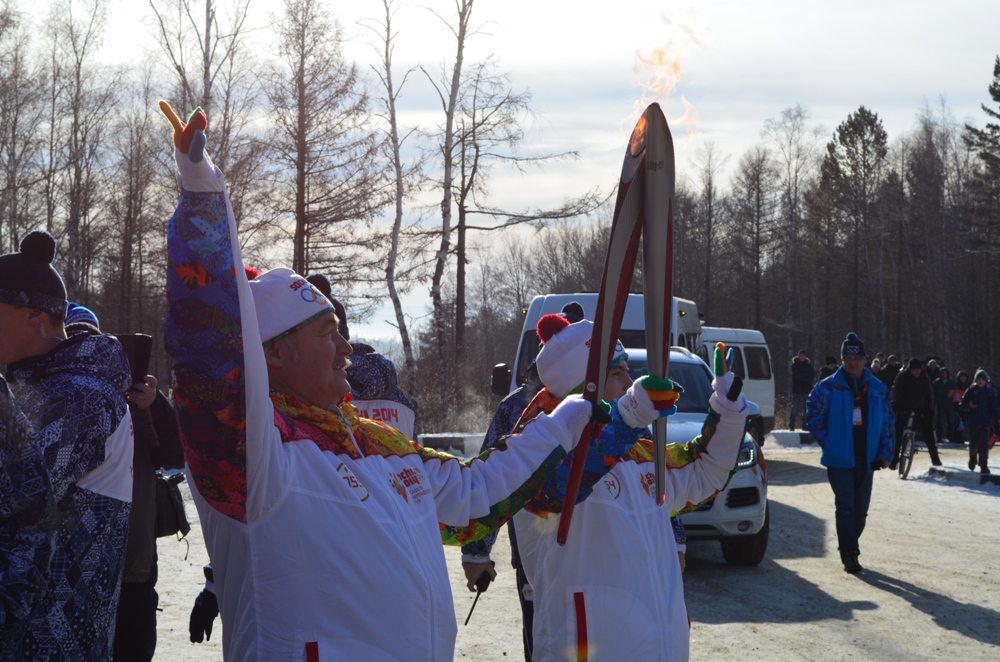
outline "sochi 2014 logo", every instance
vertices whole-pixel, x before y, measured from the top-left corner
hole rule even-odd
[[[393,489],[409,504],[409,498],[407,490],[399,479],[395,474],[390,474],[390,484]]]

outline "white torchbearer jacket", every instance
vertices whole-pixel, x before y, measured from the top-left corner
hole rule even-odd
[[[480,535],[503,522],[550,474],[575,443],[590,413],[582,401],[533,425],[521,438],[483,459],[461,462],[452,456],[423,449],[383,423],[360,418],[353,407],[347,404],[328,412],[270,392],[252,296],[243,269],[236,232],[221,173],[215,168],[211,178],[180,177],[183,193],[168,227],[168,313],[164,342],[175,360],[175,399],[191,486],[211,560],[222,620],[224,659],[241,662],[283,660],[429,661],[452,660],[457,627],[441,538],[444,523]]]
[[[688,660],[690,632],[675,541],[670,515],[694,506],[723,488],[734,469],[744,433],[747,401],[742,396],[736,404],[713,395],[701,434],[686,445],[670,444],[667,456],[666,503],[660,508],[655,503],[655,474],[652,443],[622,421],[616,404],[612,412],[612,423],[604,429],[599,443],[592,441],[582,488],[565,547],[555,542],[566,472],[560,468],[542,491],[514,516],[518,549],[525,573],[534,593],[533,662],[648,660],[679,661]],[[543,390],[529,406],[515,430],[540,412],[549,411],[559,402]],[[622,455],[607,456],[631,445]]]

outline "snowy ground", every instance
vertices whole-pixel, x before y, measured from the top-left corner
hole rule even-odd
[[[854,577],[841,571],[833,522],[833,498],[815,446],[789,447],[766,444],[772,534],[767,556],[758,568],[734,568],[725,564],[716,543],[689,543],[685,590],[692,627],[691,659],[732,660],[745,655],[754,660],[780,661],[819,660],[1000,660],[1000,486],[976,484],[967,467],[967,451],[952,447],[941,450],[949,478],[929,476],[927,453],[918,454],[909,480],[902,481],[888,471],[876,473],[872,504],[861,546],[865,572]],[[503,532],[494,552],[499,578],[480,599],[468,627],[461,626],[473,601],[461,572],[459,550],[446,548],[459,627],[455,659],[489,662],[522,659],[520,614],[509,564],[509,545]],[[201,568],[207,559],[193,505],[188,501],[188,513],[195,528],[188,537],[190,548],[166,538],[159,542],[161,608],[157,660],[221,660],[221,632],[218,628],[209,643],[191,644],[188,639],[188,615],[203,582]]]

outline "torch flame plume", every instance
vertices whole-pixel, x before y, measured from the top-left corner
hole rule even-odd
[[[663,101],[675,91],[683,75],[681,63],[687,52],[689,44],[700,44],[691,27],[684,21],[665,20],[669,28],[681,31],[681,36],[677,39],[671,39],[664,44],[646,52],[637,49],[635,70],[640,78],[634,82],[634,86],[640,88],[641,92],[640,96],[634,103],[632,116],[625,121],[630,125],[640,117],[648,105],[654,102],[660,102],[661,107],[665,105]],[[671,125],[683,125],[690,136],[697,132],[698,113],[694,106],[681,95],[680,99],[685,111],[678,117],[672,117],[664,110]]]
[[[640,51],[636,51],[636,58],[648,76],[648,82],[636,81],[635,86],[640,88],[642,92],[640,99],[635,102],[635,108],[638,113],[645,109],[650,103],[666,98],[675,88],[681,77],[680,55],[675,44],[673,40],[664,46],[655,48],[648,54],[644,54]]]

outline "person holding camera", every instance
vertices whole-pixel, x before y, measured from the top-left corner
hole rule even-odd
[[[130,384],[129,366],[121,344],[113,337],[86,332],[67,334],[65,324],[68,302],[64,283],[52,265],[57,242],[50,234],[36,229],[21,240],[19,252],[0,255],[0,363],[7,366],[6,379],[0,378],[0,660],[52,659],[110,659],[125,555],[133,483],[131,472],[133,457],[132,422],[124,395]]]
[[[156,522],[156,469],[161,468],[183,468],[184,460],[175,414],[170,402],[157,388],[157,379],[147,374],[144,379],[133,384],[126,394],[134,423],[134,477],[133,500],[121,596],[118,609],[114,653],[115,662],[149,661],[153,659],[156,645],[156,614],[159,598],[155,588],[157,579]]]
[[[822,449],[821,464],[827,467],[829,481],[835,495],[836,525],[840,555],[845,571],[852,574],[864,570],[859,561],[859,539],[865,527],[871,496],[874,470],[888,467],[893,456],[895,418],[889,403],[889,389],[865,367],[866,352],[864,342],[852,331],[841,344],[842,365],[831,375],[816,384],[807,399],[807,427]]]

